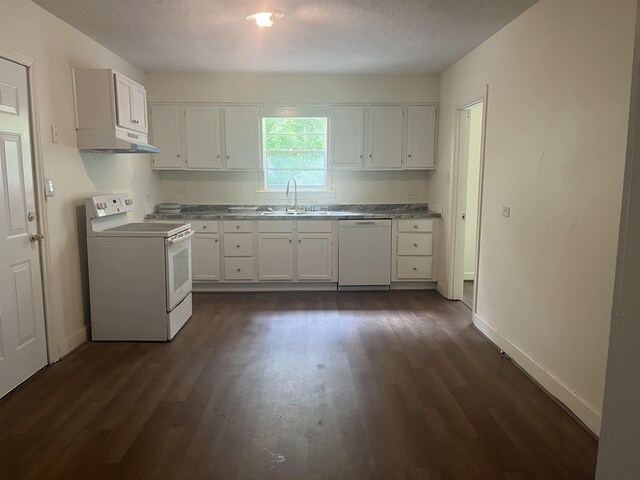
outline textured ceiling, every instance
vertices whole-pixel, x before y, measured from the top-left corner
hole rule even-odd
[[[453,63],[534,4],[537,0],[222,0],[34,0],[38,4],[145,71],[218,72],[402,73],[438,73]],[[244,18],[249,14],[264,9],[278,9],[286,15],[270,29],[261,29]]]

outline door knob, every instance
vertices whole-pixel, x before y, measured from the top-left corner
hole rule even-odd
[[[44,235],[40,233],[36,234],[31,234],[30,237],[30,241],[33,243],[38,241],[42,241],[44,239]]]

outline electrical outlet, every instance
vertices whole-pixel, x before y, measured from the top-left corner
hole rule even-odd
[[[508,218],[510,217],[510,206],[502,206],[502,216]]]
[[[408,198],[411,199],[416,199],[417,197],[417,193],[413,192],[411,192],[408,194]]]

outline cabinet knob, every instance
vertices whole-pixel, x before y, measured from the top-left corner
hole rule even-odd
[[[363,155],[358,156],[361,158],[363,158]]]
[[[240,245],[237,245],[237,248],[240,248]]]
[[[218,243],[218,239],[213,240],[216,242],[214,243]]]
[[[418,225],[414,225],[414,229],[418,229]]]
[[[239,229],[241,227],[238,225],[236,225],[236,229]],[[416,226],[416,228],[417,228],[417,227]]]
[[[372,154],[369,154],[369,158],[372,158]]]
[[[218,160],[221,156],[219,155],[217,155]]]
[[[242,270],[239,268],[237,268],[237,272],[240,272]]]
[[[300,243],[303,241],[300,239],[297,241]]]
[[[203,229],[206,229],[208,227],[205,225],[204,224]]]
[[[230,156],[228,155],[225,157],[228,159],[230,159]]]
[[[416,271],[417,271],[417,267],[413,267],[413,270]]]
[[[179,158],[182,156],[179,154],[177,154],[176,157]]]
[[[408,154],[408,158],[411,158],[412,157],[411,154]]]
[[[418,247],[418,244],[416,243],[414,243],[414,247]]]
[[[292,240],[289,240],[289,243],[292,243]]]

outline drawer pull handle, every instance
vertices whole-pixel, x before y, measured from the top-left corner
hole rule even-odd
[[[418,229],[418,225],[414,225],[414,229]]]
[[[206,229],[208,227],[205,225],[204,224],[203,229]]]
[[[238,225],[236,225],[236,229],[239,229],[241,227]],[[417,228],[417,227],[416,226],[416,228]]]

